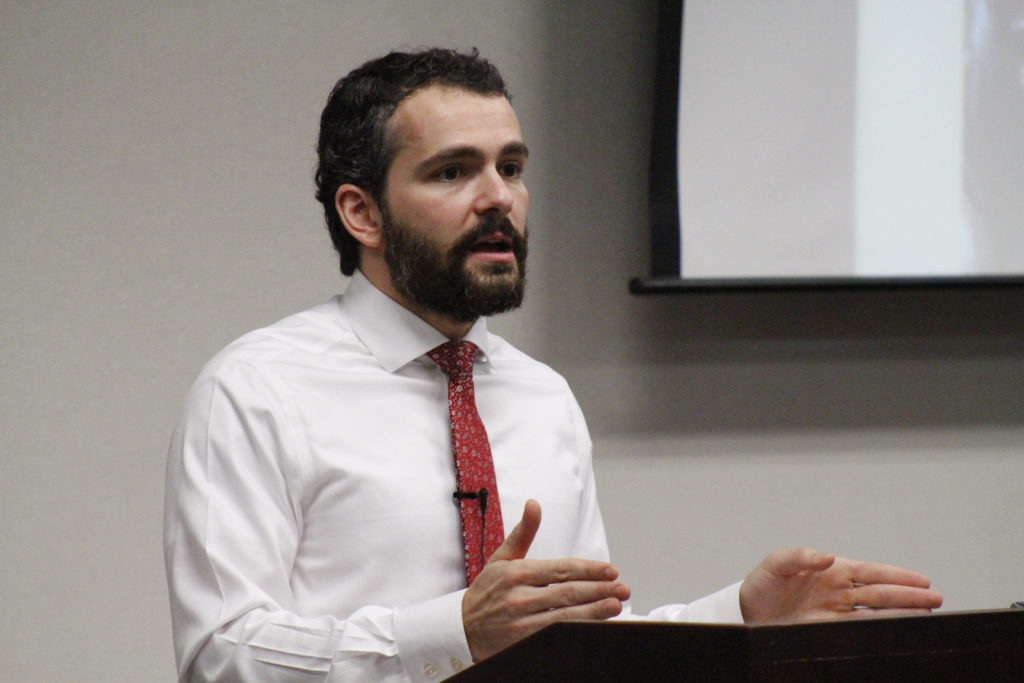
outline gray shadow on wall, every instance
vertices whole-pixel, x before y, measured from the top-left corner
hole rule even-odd
[[[667,295],[638,298],[627,293],[627,281],[648,269],[647,167],[654,82],[656,2],[637,3],[602,2],[550,7],[546,80],[537,100],[544,104],[546,140],[542,140],[547,180],[544,187],[531,186],[536,214],[543,216],[544,229],[534,235],[541,257],[532,262],[531,293],[542,335],[531,350],[568,377],[595,434],[622,432],[710,432],[760,430],[823,430],[1024,424],[1024,291],[905,291]]]

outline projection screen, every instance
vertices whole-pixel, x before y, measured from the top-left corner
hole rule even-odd
[[[651,186],[652,279],[633,282],[635,292],[647,285],[726,286],[1024,284],[1024,2],[1015,0],[673,0],[662,4]]]

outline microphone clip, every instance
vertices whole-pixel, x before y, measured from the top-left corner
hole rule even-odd
[[[485,515],[486,511],[488,494],[488,488],[482,488],[477,491],[462,491],[456,490],[453,494],[453,500],[457,502],[457,503],[463,500],[479,500],[480,502],[481,514]]]

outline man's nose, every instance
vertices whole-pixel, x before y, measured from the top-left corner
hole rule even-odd
[[[501,215],[507,215],[511,210],[516,199],[507,179],[500,174],[495,168],[479,176],[479,183],[475,206],[476,212],[480,214],[490,211],[496,211]]]

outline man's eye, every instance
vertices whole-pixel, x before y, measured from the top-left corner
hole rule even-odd
[[[523,168],[521,164],[517,162],[506,162],[500,166],[500,171],[503,176],[507,178],[517,178],[521,176]]]
[[[461,168],[454,166],[442,168],[437,174],[437,176],[440,180],[449,181],[453,181],[459,179],[462,174]]]

